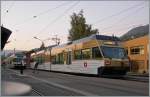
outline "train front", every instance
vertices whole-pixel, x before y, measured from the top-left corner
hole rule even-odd
[[[98,74],[103,76],[110,75],[108,76],[120,77],[124,76],[129,70],[129,60],[124,48],[117,46],[104,45],[100,46],[102,54],[103,54],[104,60],[104,66],[99,68],[98,70]]]

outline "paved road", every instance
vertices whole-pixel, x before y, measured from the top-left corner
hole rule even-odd
[[[35,95],[54,96],[75,96],[73,95],[80,96],[84,96],[82,95],[91,96],[98,96],[96,95],[103,96],[144,96],[148,96],[149,94],[149,83],[143,82],[132,81],[117,79],[100,78],[96,77],[89,77],[72,75],[59,73],[50,72],[44,71],[40,71],[37,73],[32,73],[32,70],[25,70],[24,75],[20,75],[18,70],[2,70],[2,80],[9,80],[13,81],[22,82],[28,84],[32,87],[32,91],[30,95]]]

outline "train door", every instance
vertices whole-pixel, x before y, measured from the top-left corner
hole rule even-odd
[[[72,60],[71,55],[71,51],[68,51],[67,54],[67,63],[68,65],[71,64],[71,58]]]

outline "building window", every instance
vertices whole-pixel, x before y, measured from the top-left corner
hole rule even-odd
[[[144,54],[144,46],[135,46],[137,47],[132,47],[130,48],[130,52],[132,55],[137,54]]]
[[[83,50],[82,51],[82,59],[90,59],[90,55],[91,55],[90,49],[85,49]]]
[[[97,59],[102,58],[102,56],[98,47],[94,47],[93,49],[92,47],[92,57],[93,59]]]

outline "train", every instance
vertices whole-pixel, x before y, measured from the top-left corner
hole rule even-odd
[[[34,68],[35,62],[38,62],[39,64],[38,69],[44,70],[48,70],[62,72],[72,73],[91,74],[97,75],[99,76],[110,75],[125,76],[129,69],[129,60],[127,54],[125,50],[122,46],[120,41],[119,38],[115,37],[116,36],[96,35],[93,35],[77,40],[67,43],[60,45],[54,46],[52,47],[39,50],[31,54],[31,58],[32,60],[31,64],[31,68]]]
[[[20,53],[16,53],[14,54],[13,54],[4,60],[7,65],[8,68],[12,68],[19,69],[22,67],[22,63],[24,66],[24,70],[26,67],[26,58],[24,54]]]

